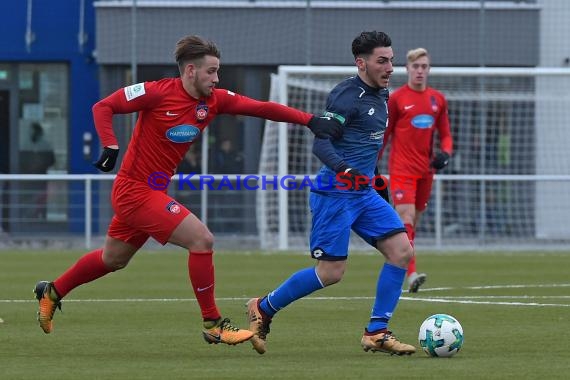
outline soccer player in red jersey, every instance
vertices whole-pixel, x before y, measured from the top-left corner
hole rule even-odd
[[[119,147],[112,125],[113,115],[139,112],[136,127],[113,186],[111,201],[115,213],[109,226],[104,246],[85,255],[53,282],[39,281],[34,290],[39,303],[38,322],[45,333],[52,332],[52,318],[57,307],[61,308],[61,299],[78,286],[95,280],[111,272],[124,268],[150,236],[162,244],[171,243],[187,249],[189,277],[203,317],[203,337],[209,343],[238,344],[252,337],[250,330],[240,329],[231,324],[228,318],[223,318],[215,302],[215,284],[213,258],[213,235],[205,225],[183,205],[167,195],[164,181],[168,181],[190,146],[217,114],[248,115],[277,121],[306,125],[320,138],[339,137],[343,131],[340,123],[330,117],[319,117],[276,103],[258,101],[215,86],[219,83],[220,52],[214,43],[195,36],[187,36],[178,41],[174,53],[181,77],[136,84],[121,89],[96,103],[93,108],[95,126],[104,149],[95,166],[102,171],[108,172],[114,168],[118,155]]]
[[[405,226],[409,240],[413,245],[416,229],[420,218],[427,206],[431,191],[434,173],[447,165],[452,153],[453,143],[449,125],[447,100],[443,94],[427,85],[430,68],[430,56],[425,48],[417,48],[407,52],[407,64],[408,82],[391,94],[388,102],[389,116],[388,127],[384,136],[384,147],[391,141],[391,148],[388,161],[388,168],[390,176],[389,185],[393,203]],[[414,256],[408,266],[407,275],[409,292],[417,292],[428,276],[424,273],[416,273],[416,257]],[[440,143],[440,150],[434,154],[433,141],[437,130]]]

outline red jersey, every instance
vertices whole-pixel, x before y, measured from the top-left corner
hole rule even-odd
[[[95,127],[103,146],[117,145],[117,141],[112,125],[112,115],[139,112],[138,120],[118,174],[147,183],[149,176],[153,173],[161,172],[170,177],[175,173],[176,169],[189,147],[200,135],[217,114],[227,114],[253,116],[276,121],[307,125],[313,115],[277,103],[259,101],[222,89],[214,89],[212,96],[196,99],[186,93],[180,78],[170,78],[157,81],[140,83],[120,89],[97,103],[93,107]]]
[[[447,101],[442,93],[428,86],[424,91],[415,91],[406,84],[390,94],[388,103],[389,117],[388,126],[384,136],[384,148],[391,138],[391,148],[388,163],[390,175],[396,174],[407,175],[422,175],[430,170],[430,163],[433,156],[433,146],[434,132],[438,131],[441,150],[451,155],[453,144],[449,125]]]

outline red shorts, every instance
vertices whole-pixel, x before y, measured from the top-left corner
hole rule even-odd
[[[403,204],[414,204],[416,209],[419,211],[424,211],[427,207],[431,192],[433,180],[433,173],[429,172],[421,176],[395,175],[390,175],[389,184],[393,205],[397,206]]]
[[[141,248],[148,238],[152,237],[162,244],[166,244],[175,229],[190,212],[187,208],[177,202],[164,192],[153,190],[146,184],[123,177],[117,177],[113,186],[111,202],[115,213],[108,230],[108,235],[114,238]]]

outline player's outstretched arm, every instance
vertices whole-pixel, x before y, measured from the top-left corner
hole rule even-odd
[[[310,114],[301,110],[270,101],[260,101],[227,90],[219,89],[215,89],[218,100],[218,107],[219,113],[223,113],[258,117],[279,122],[285,122],[306,125],[314,134],[318,138],[329,139],[327,138],[339,139],[342,135],[342,124],[344,120],[341,116],[327,112],[320,116]]]

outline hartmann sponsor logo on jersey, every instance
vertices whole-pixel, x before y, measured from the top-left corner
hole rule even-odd
[[[171,141],[177,143],[184,143],[191,142],[195,139],[200,135],[200,129],[194,126],[190,125],[179,125],[166,130],[166,137]]]
[[[433,116],[425,114],[415,116],[412,120],[411,123],[415,128],[424,129],[428,129],[432,127],[434,123],[434,119]]]

